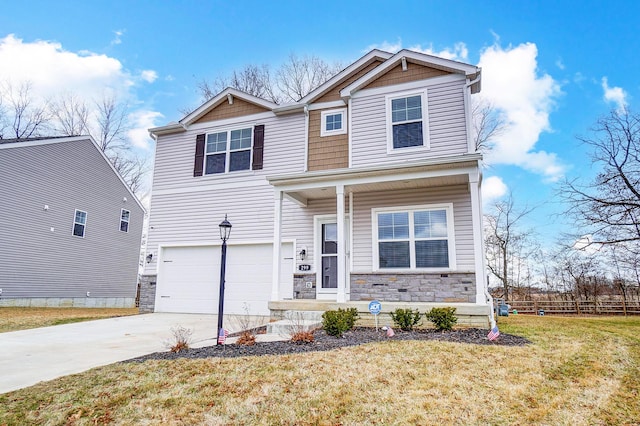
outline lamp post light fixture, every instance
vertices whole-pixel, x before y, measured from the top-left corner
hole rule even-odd
[[[218,334],[217,345],[221,344],[220,335],[224,336],[223,323],[224,298],[225,284],[226,257],[227,241],[229,238],[232,226],[230,222],[227,220],[227,216],[225,213],[225,219],[219,225],[220,233],[220,237],[222,240],[221,259],[219,300],[218,313],[218,324],[217,328]]]

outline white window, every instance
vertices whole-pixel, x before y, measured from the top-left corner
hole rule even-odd
[[[252,140],[252,128],[243,128],[207,134],[206,140],[205,157],[205,174],[209,174],[224,173],[243,170],[250,170],[251,166]]]
[[[321,111],[321,137],[343,134],[347,134],[347,118],[346,109],[334,109],[336,110]]]
[[[123,209],[121,209],[120,226],[120,231],[127,232],[128,232],[130,216],[130,211]]]
[[[422,92],[406,93],[386,97],[387,107],[387,135],[389,151],[401,151],[405,149],[420,147],[428,148],[428,127],[426,94]]]
[[[87,214],[85,211],[77,210],[76,208],[74,215],[73,235],[75,236],[84,237],[85,233]]]
[[[455,267],[455,244],[454,239],[452,205],[402,207],[390,209],[373,209],[374,261],[378,269],[450,269]]]

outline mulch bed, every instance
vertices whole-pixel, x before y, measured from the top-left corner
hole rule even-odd
[[[532,343],[523,337],[501,333],[497,340],[491,342],[487,338],[487,330],[471,328],[454,330],[449,332],[438,332],[431,329],[408,331],[395,330],[395,336],[388,338],[383,330],[377,331],[373,328],[359,327],[345,333],[343,337],[339,338],[328,335],[321,329],[314,332],[314,343],[293,343],[288,341],[268,342],[261,342],[251,346],[232,344],[189,349],[178,352],[159,352],[132,359],[124,362],[142,362],[148,360],[170,360],[182,358],[196,359],[214,357],[223,357],[227,358],[249,356],[275,355],[301,353],[316,351],[327,351],[339,348],[364,344],[374,342],[398,340],[434,340],[483,345],[508,346],[521,346]]]

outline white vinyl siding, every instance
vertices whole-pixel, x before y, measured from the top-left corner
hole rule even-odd
[[[238,173],[215,174],[194,178],[193,171],[196,134],[215,132],[215,123],[209,128],[200,128],[182,133],[160,136],[157,143],[149,224],[150,228],[146,253],[155,253],[152,262],[145,265],[145,273],[156,273],[158,245],[182,243],[212,243],[220,240],[218,226],[226,214],[233,227],[231,239],[235,241],[273,241],[274,188],[266,181],[266,176],[283,173],[303,172],[304,168],[304,155],[305,127],[304,114],[300,114],[262,119],[257,123],[242,118],[232,127],[237,128],[247,127],[247,123],[265,125],[263,169]],[[286,199],[283,204],[283,209],[298,208]]]
[[[351,125],[351,153],[352,167],[361,167],[417,161],[430,158],[460,155],[468,152],[468,147],[464,101],[464,80],[428,86],[426,93],[427,110],[423,112],[423,117],[428,117],[428,123],[422,123],[428,131],[428,149],[409,148],[390,150],[388,144],[387,121],[387,96],[395,96],[395,93],[368,95],[364,94],[352,100]]]
[[[386,192],[358,193],[353,195],[354,212],[352,224],[353,228],[353,248],[352,259],[354,272],[371,272],[375,270],[374,253],[372,242],[374,240],[372,218],[372,210],[382,208],[402,210],[402,206],[407,206],[420,204],[435,205],[453,203],[453,223],[455,242],[455,249],[456,271],[474,272],[474,254],[470,195],[466,186],[455,186]]]

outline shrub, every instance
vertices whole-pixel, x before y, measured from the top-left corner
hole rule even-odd
[[[312,343],[314,342],[314,336],[312,332],[306,331],[299,331],[301,332],[297,332],[292,335],[290,341],[293,343],[301,344]]]
[[[250,331],[243,331],[239,337],[236,342],[236,344],[248,346],[253,346],[256,342],[256,337],[254,333]]]
[[[357,319],[358,319],[359,315],[356,308],[351,308],[347,309],[339,309],[336,311],[327,311],[322,315],[323,321],[323,328],[327,334],[338,337],[341,337],[343,333],[353,328]]]
[[[420,319],[421,315],[417,309],[415,310],[398,308],[394,311],[390,313],[390,315],[395,325],[404,331],[409,331],[413,330],[414,326],[420,325],[421,323]]]
[[[182,326],[178,326],[171,328],[172,338],[170,341],[164,342],[171,352],[179,352],[188,349],[191,342],[191,336],[193,332],[191,329],[186,328]]]
[[[434,324],[435,328],[439,331],[450,331],[457,322],[457,319],[455,315],[456,308],[450,307],[446,307],[442,308],[434,308],[429,312],[425,314],[425,317]]]

